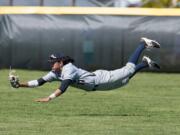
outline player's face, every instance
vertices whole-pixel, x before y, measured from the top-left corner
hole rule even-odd
[[[52,70],[56,72],[60,71],[62,69],[63,65],[63,63],[61,62],[55,62],[52,66]]]

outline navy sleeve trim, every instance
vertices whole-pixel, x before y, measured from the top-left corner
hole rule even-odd
[[[38,81],[38,85],[40,86],[47,82],[48,81],[46,81],[42,78],[40,78],[36,81]]]
[[[61,85],[59,89],[60,89],[63,94],[71,83],[72,85],[72,80],[68,79],[67,80],[63,80],[61,83]]]

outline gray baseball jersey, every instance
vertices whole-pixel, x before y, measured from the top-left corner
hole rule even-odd
[[[62,70],[61,73],[56,73],[52,71],[51,71],[46,75],[43,78],[44,80],[49,82],[57,79],[60,80],[60,81],[69,79],[73,81],[73,82],[72,86],[86,90],[105,90],[114,89],[122,86],[128,83],[129,79],[129,78],[135,71],[135,65],[132,63],[128,63],[122,68],[115,70],[110,71],[104,70],[97,70],[93,72],[89,72],[85,70],[78,68],[74,65],[71,63],[69,63],[65,65]]]

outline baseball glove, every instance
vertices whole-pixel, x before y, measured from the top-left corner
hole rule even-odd
[[[10,83],[13,88],[19,88],[20,84],[19,83],[19,77],[13,74],[16,72],[13,70],[14,71],[10,71],[9,74],[9,79]]]

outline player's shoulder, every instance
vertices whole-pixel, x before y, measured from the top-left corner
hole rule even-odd
[[[69,63],[65,65],[64,66],[62,70],[61,76],[62,80],[70,79],[73,80],[75,79],[78,73],[78,68],[74,65],[71,63]]]
[[[69,63],[65,65],[64,64],[63,69],[73,69],[77,68],[74,64],[70,63]]]
[[[78,68],[74,65],[71,63],[67,63],[69,64],[64,65],[62,71],[63,72],[74,72],[78,70]]]

